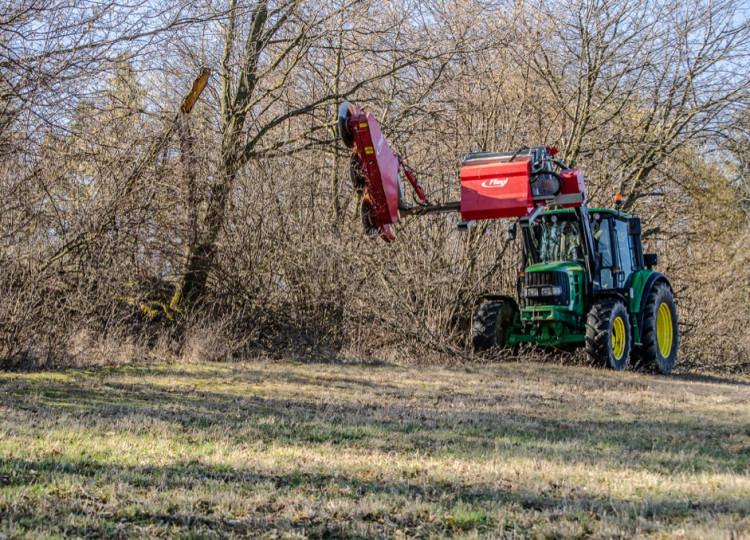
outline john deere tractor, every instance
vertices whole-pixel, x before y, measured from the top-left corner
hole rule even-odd
[[[499,295],[486,297],[475,315],[473,344],[476,351],[483,351],[496,347],[509,347],[526,343],[565,349],[584,346],[592,362],[618,370],[624,370],[631,360],[665,374],[670,373],[676,360],[679,342],[676,309],[671,285],[664,275],[653,269],[657,262],[656,254],[643,254],[640,219],[615,210],[605,209],[588,209],[583,205],[574,209],[545,210],[531,223],[521,222],[523,246],[523,267],[519,275],[517,298]],[[511,225],[508,237],[513,237],[516,229]]]
[[[391,228],[402,216],[460,212],[459,230],[467,230],[477,220],[519,218],[508,230],[513,239],[520,224],[523,241],[523,267],[518,282],[517,298],[501,295],[485,297],[474,319],[473,345],[476,351],[530,344],[566,349],[584,346],[589,357],[598,364],[622,371],[632,359],[668,374],[674,366],[678,348],[678,326],[672,287],[666,277],[653,269],[657,262],[656,254],[643,254],[640,220],[614,209],[588,209],[583,170],[571,168],[554,157],[558,150],[550,147],[523,147],[512,152],[473,152],[464,157],[460,174],[460,202],[431,203],[402,157],[390,148],[374,116],[347,102],[339,109],[338,122],[340,136],[345,145],[353,149],[351,160],[352,183],[363,200],[360,209],[364,228],[369,236],[391,242],[395,237]],[[413,204],[406,202],[405,184],[414,188]]]

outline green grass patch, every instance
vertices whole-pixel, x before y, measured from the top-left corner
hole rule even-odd
[[[0,374],[0,534],[15,538],[64,537],[200,538],[267,537],[517,537],[550,538],[672,536],[693,538],[742,536],[750,527],[750,386],[746,380],[694,379],[533,364],[486,365],[463,368],[251,363],[143,366],[84,371]]]
[[[491,520],[486,511],[479,509],[463,508],[459,507],[454,509],[452,513],[445,518],[444,523],[446,527],[454,532],[463,532],[487,528],[490,524]]]

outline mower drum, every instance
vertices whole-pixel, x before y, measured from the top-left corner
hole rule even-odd
[[[338,121],[340,135],[345,145],[354,148],[352,175],[360,182],[363,177],[365,185],[361,210],[363,223],[368,234],[372,235],[375,228],[387,242],[393,239],[389,225],[398,222],[399,176],[399,160],[386,141],[375,118],[371,113],[366,115],[359,108],[345,102],[340,108]]]

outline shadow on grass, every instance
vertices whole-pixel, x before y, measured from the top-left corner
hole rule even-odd
[[[191,431],[196,445],[219,437],[231,443],[302,444],[311,447],[323,444],[344,447],[354,445],[386,452],[465,456],[476,459],[524,456],[574,464],[600,464],[605,459],[608,468],[646,470],[662,474],[712,472],[746,474],[750,468],[750,446],[746,444],[749,432],[739,424],[701,418],[637,420],[566,419],[564,414],[542,414],[527,406],[523,413],[503,406],[504,395],[476,396],[477,402],[496,399],[498,412],[474,409],[470,401],[461,411],[452,407],[454,400],[473,398],[454,394],[431,395],[419,405],[411,404],[408,393],[395,394],[398,386],[388,383],[380,384],[351,377],[269,373],[244,367],[198,374],[224,385],[238,380],[245,384],[281,377],[288,384],[368,391],[382,400],[363,403],[315,401],[240,395],[166,383],[176,377],[194,381],[196,373],[177,368],[146,371],[152,381],[169,376],[164,385],[93,378],[34,381],[0,379],[4,405],[32,412],[39,418],[53,418],[65,411],[81,422],[94,425],[112,419],[145,417],[162,422],[183,432]]]
[[[670,375],[669,378],[674,380],[686,382],[695,382],[726,385],[744,387],[750,387],[750,380],[746,380],[723,377],[705,374],[693,374],[687,373],[685,374],[680,374]]]
[[[222,467],[214,467],[194,462],[187,462],[166,466],[125,466],[85,459],[74,462],[48,458],[42,460],[0,459],[0,473],[4,479],[12,470],[15,475],[12,485],[20,486],[46,482],[67,486],[116,483],[147,491],[157,490],[162,493],[207,490],[216,495],[229,491],[240,496],[263,495],[253,510],[238,518],[216,515],[212,503],[198,498],[189,514],[175,505],[146,510],[142,504],[127,506],[127,492],[118,496],[119,511],[106,516],[104,522],[115,523],[127,522],[141,526],[156,525],[174,525],[191,528],[200,527],[227,533],[252,534],[261,529],[281,528],[289,530],[302,529],[325,536],[350,535],[354,530],[324,514],[327,500],[348,500],[355,504],[367,497],[369,502],[351,512],[354,523],[371,523],[382,532],[421,527],[423,532],[439,533],[450,532],[450,521],[444,518],[457,509],[469,507],[483,509],[483,516],[530,511],[571,519],[583,514],[596,521],[614,516],[632,530],[643,525],[634,518],[673,523],[696,515],[747,515],[750,510],[750,501],[742,498],[678,500],[664,497],[630,500],[610,496],[602,498],[561,486],[551,486],[549,490],[537,493],[515,488],[508,482],[501,486],[478,482],[468,485],[417,478],[382,481],[361,478],[343,473],[311,472],[278,473]],[[295,498],[313,501],[319,508],[320,515],[292,518],[278,513]],[[31,518],[34,508],[0,507],[0,517],[17,521],[26,514]],[[478,529],[495,526],[493,516],[477,521]],[[444,515],[437,514],[422,504],[439,506]],[[85,496],[103,504],[108,501],[89,495],[84,491]],[[102,532],[110,529],[106,523],[101,523]],[[385,503],[379,507],[371,503],[379,500]],[[73,491],[73,497],[81,497],[81,491]],[[56,496],[65,498],[59,490]]]

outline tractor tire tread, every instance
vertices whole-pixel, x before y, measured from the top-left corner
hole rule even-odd
[[[631,331],[629,318],[627,310],[621,301],[610,299],[605,299],[595,304],[589,312],[586,323],[585,348],[588,357],[593,364],[603,367],[609,367],[616,370],[625,370],[628,363],[631,345]],[[625,323],[626,339],[626,344],[623,356],[619,361],[613,357],[611,346],[611,321],[613,313],[621,315]]]
[[[473,347],[475,352],[480,352],[485,351],[497,346],[497,329],[499,316],[502,306],[502,302],[494,301],[489,301],[483,302],[476,314],[473,326],[474,331],[472,341]]]
[[[643,366],[646,370],[660,373],[665,375],[671,373],[676,360],[679,341],[677,317],[673,294],[668,285],[664,283],[658,283],[651,291],[644,307],[642,343],[637,352]],[[663,303],[667,303],[671,312],[674,328],[674,340],[672,350],[669,357],[665,358],[661,355],[658,344],[656,323],[658,308]]]

